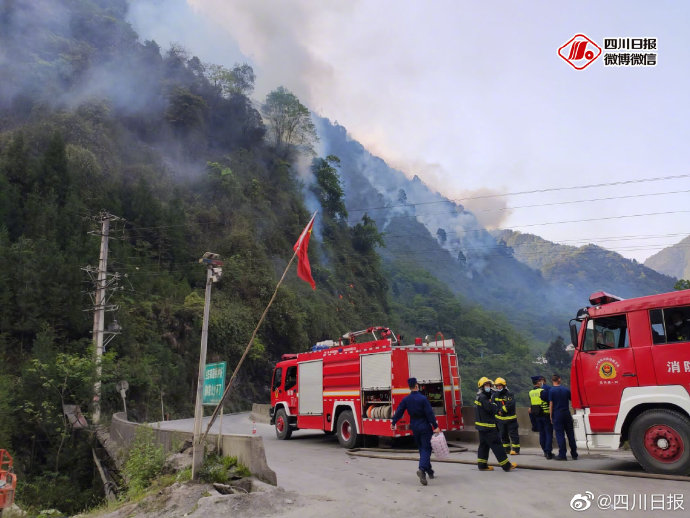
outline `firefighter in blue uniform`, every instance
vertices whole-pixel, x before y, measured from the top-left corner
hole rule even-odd
[[[569,388],[561,385],[561,377],[557,374],[553,374],[552,379],[553,385],[549,392],[550,418],[554,429],[559,450],[555,460],[563,461],[567,460],[566,455],[566,442],[565,437],[567,436],[571,452],[571,456],[573,460],[577,460],[578,456],[576,443],[574,435],[573,420],[570,411],[570,407],[571,393]]]
[[[544,380],[544,376],[531,376],[534,387],[529,393],[530,401],[530,407],[529,412],[535,419],[539,434],[540,445],[547,459],[553,459],[552,447],[553,439],[553,429],[550,418],[549,411],[548,394],[545,394],[546,389],[543,388]]]
[[[488,464],[489,450],[493,452],[499,464],[504,471],[509,471],[517,466],[510,462],[504,449],[500,441],[497,429],[495,416],[503,412],[492,399],[492,381],[486,377],[482,377],[478,382],[478,390],[475,401],[475,425],[479,435],[479,442],[477,462],[480,471],[493,470]]]
[[[520,448],[517,417],[516,412],[516,404],[513,393],[508,390],[505,379],[499,377],[495,379],[494,384],[495,391],[493,393],[492,398],[501,411],[496,417],[499,435],[506,453],[517,456],[520,452]]]
[[[431,480],[435,477],[430,461],[432,428],[434,433],[441,432],[428,398],[419,392],[419,386],[415,377],[408,378],[408,386],[411,391],[400,403],[392,419],[391,429],[395,430],[396,424],[402,417],[406,410],[410,417],[410,425],[420,454],[419,467],[417,474],[422,485],[427,485],[427,474]]]

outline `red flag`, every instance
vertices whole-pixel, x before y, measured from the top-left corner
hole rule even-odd
[[[308,257],[308,250],[309,240],[312,232],[316,211],[301,234],[299,238],[293,247],[293,250],[297,253],[298,263],[297,273],[298,277],[309,283],[314,291],[315,289],[315,282],[311,273],[311,269]]]

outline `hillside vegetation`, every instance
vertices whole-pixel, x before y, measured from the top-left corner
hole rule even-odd
[[[592,244],[577,247],[557,244],[531,234],[525,234],[508,230],[504,230],[496,233],[497,239],[511,249],[516,259],[538,271],[552,284],[559,287],[564,297],[578,296],[581,305],[585,305],[591,293],[602,290],[627,298],[670,291],[674,289],[675,280],[633,260],[627,259],[617,253]]]

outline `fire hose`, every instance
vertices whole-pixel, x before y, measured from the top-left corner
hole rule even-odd
[[[631,472],[616,470],[588,469],[569,468],[561,465],[555,466],[530,465],[520,463],[518,467],[520,469],[569,472],[641,478],[690,482],[690,476],[657,474],[642,472]],[[405,453],[409,453],[411,450],[396,450],[380,448],[354,448],[346,451],[347,454],[353,456],[392,460],[410,460],[417,461],[420,457],[411,455],[396,455],[398,456],[377,454],[374,452]],[[434,462],[461,464],[476,466],[476,460],[446,459],[435,459]],[[469,451],[465,447],[451,447],[450,452]]]

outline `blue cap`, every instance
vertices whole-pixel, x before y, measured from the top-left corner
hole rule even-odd
[[[538,375],[536,376],[531,376],[531,381],[532,379],[533,384],[536,384],[539,380],[543,378],[543,377]]]
[[[408,378],[407,383],[408,381],[408,386],[410,389],[414,388],[417,383],[418,383],[416,378],[414,377],[410,377],[412,378]]]

